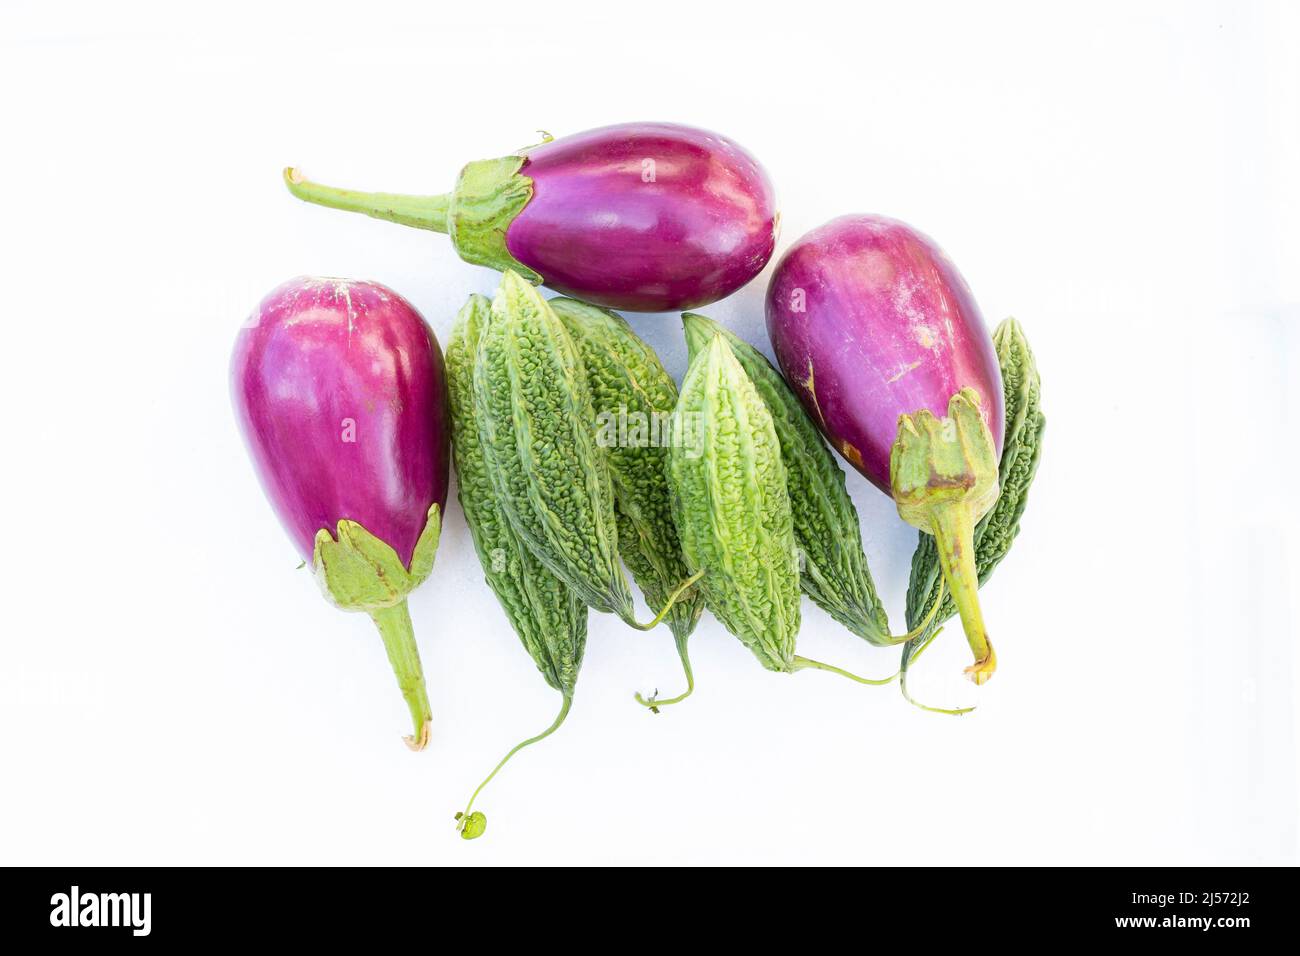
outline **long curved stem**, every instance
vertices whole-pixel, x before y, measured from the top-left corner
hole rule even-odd
[[[414,751],[423,750],[428,744],[431,734],[432,715],[413,629],[406,600],[389,607],[373,609],[369,614],[379,630],[391,665],[412,717],[415,730],[414,734],[403,738],[408,747]]]
[[[792,673],[803,669],[816,669],[836,673],[859,683],[878,686],[890,684],[899,675],[896,673],[887,678],[879,679],[864,678],[838,667],[795,655],[793,659]]]
[[[939,584],[938,592],[929,610],[922,621],[914,628],[905,634],[897,636],[888,635],[883,646],[893,646],[911,641],[922,636],[933,621],[946,595],[945,583],[941,577]]]
[[[503,757],[489,774],[474,791],[463,813],[457,813],[456,818],[461,822],[457,825],[465,838],[471,839],[481,834],[485,825],[485,817],[481,812],[476,814],[472,812],[473,804],[478,795],[510,759],[519,751],[546,738],[558,729],[564,722],[570,710],[572,699],[570,695],[564,694],[561,708],[553,723],[544,731],[517,744]]]
[[[680,596],[703,576],[705,570],[701,569],[683,582],[669,597],[661,610],[649,623],[642,624],[630,619],[625,618],[625,622],[637,630],[648,631],[659,625],[664,619]]]
[[[944,628],[940,627],[922,643],[918,650],[909,656],[905,649],[899,673],[900,690],[907,701],[918,708],[930,712],[956,716],[960,716],[973,711],[977,707],[953,708],[942,708],[924,704],[912,697],[907,688],[907,679],[908,669],[937,638]]]
[[[310,203],[346,211],[359,212],[372,217],[445,234],[448,230],[449,195],[413,195],[365,192],[328,186],[308,181],[298,169],[289,166],[283,173],[285,184],[294,196]]]
[[[653,713],[658,714],[660,707],[678,703],[689,697],[693,692],[695,688],[694,680],[687,647],[688,635],[674,636],[679,656],[687,682],[687,689],[682,693],[672,698],[662,699],[657,698],[657,691],[649,698],[644,698],[639,692],[635,692],[635,698],[638,703],[650,709]]]

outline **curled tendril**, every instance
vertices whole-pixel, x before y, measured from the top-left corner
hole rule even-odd
[[[908,669],[935,640],[944,629],[941,625],[924,641],[916,652],[909,657],[904,649],[903,662],[899,672],[900,690],[907,701],[917,707],[928,712],[959,716],[972,712],[977,707],[973,706],[962,708],[943,708],[925,704],[912,697],[907,687],[907,677]]]

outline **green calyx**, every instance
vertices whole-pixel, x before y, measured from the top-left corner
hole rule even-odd
[[[457,252],[465,261],[502,271],[512,269],[534,284],[540,284],[542,277],[509,254],[505,238],[508,227],[533,197],[533,181],[520,173],[528,158],[523,152],[495,159],[470,162],[462,169],[453,192],[437,195],[415,195],[364,192],[322,185],[307,180],[298,168],[285,168],[283,176],[287,189],[295,196],[310,203],[353,212],[417,228],[448,234]]]
[[[950,399],[947,417],[940,419],[927,410],[900,416],[897,437],[891,452],[890,471],[892,492],[900,514],[908,523],[924,530],[931,524],[930,516],[934,508],[942,505],[960,503],[967,506],[976,521],[993,506],[998,494],[998,460],[992,436],[980,413],[980,398],[973,389],[964,388]]]
[[[947,416],[941,419],[926,410],[901,417],[890,463],[891,488],[900,516],[910,524],[934,536],[944,580],[961,617],[966,634],[976,662],[966,671],[977,685],[987,681],[996,668],[996,656],[989,641],[977,596],[978,582],[974,542],[975,523],[994,506],[999,494],[998,458],[992,436],[980,413],[979,395],[965,387],[950,399]]]
[[[457,252],[465,261],[500,271],[513,270],[536,286],[542,282],[542,276],[514,258],[508,251],[505,238],[508,227],[533,197],[533,181],[519,173],[527,159],[525,155],[511,155],[497,159],[471,162],[462,169],[448,206],[447,231]]]
[[[329,600],[343,610],[367,612],[393,606],[401,601],[431,573],[440,537],[441,521],[439,506],[435,503],[428,512],[426,525],[417,542],[409,569],[405,567],[392,547],[369,532],[359,523],[345,519],[337,523],[337,539],[325,529],[318,531],[314,544],[312,565],[318,581]]]
[[[336,538],[326,529],[319,530],[314,543],[312,567],[326,598],[342,610],[367,612],[378,627],[402,693],[412,715],[414,734],[403,739],[413,751],[426,747],[431,733],[431,712],[405,597],[429,576],[433,566],[441,530],[440,508],[436,503],[429,510],[426,525],[417,542],[409,568],[405,567],[392,547],[352,520],[339,520]]]

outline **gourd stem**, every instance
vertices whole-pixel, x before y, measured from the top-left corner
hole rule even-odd
[[[571,695],[565,693],[561,708],[553,723],[543,732],[519,743],[510,750],[499,762],[490,773],[479,785],[473,793],[463,813],[463,820],[470,817],[474,801],[482,790],[496,775],[511,758],[516,753],[522,749],[540,741],[547,737],[560,727],[569,713],[572,701]]]
[[[905,649],[899,674],[900,690],[907,701],[918,708],[930,712],[958,716],[968,713],[976,709],[974,706],[961,708],[942,708],[924,704],[913,698],[907,688],[907,679],[908,669],[937,638],[944,628],[940,627],[922,643],[919,649],[909,657]]]
[[[943,630],[942,626],[934,631],[931,635],[924,639],[919,648],[915,651],[901,668],[900,673],[905,674],[908,667],[918,659],[928,647],[932,645],[939,635]]]
[[[625,622],[637,630],[646,631],[651,630],[662,622],[677,600],[684,592],[703,576],[705,570],[701,569],[683,582],[669,597],[661,610],[650,622],[642,625],[629,617],[625,618]]]
[[[675,636],[676,645],[687,682],[687,689],[682,693],[674,697],[666,699],[657,699],[657,692],[649,698],[645,698],[638,692],[634,693],[636,701],[657,714],[660,707],[678,703],[689,697],[694,692],[694,680],[687,647],[688,635]]]
[[[371,217],[441,233],[448,233],[448,213],[450,194],[434,195],[412,195],[364,192],[327,186],[307,180],[298,169],[290,167],[284,170],[284,181],[290,192],[299,199],[322,206],[343,210],[363,213]]]
[[[974,542],[974,522],[971,507],[965,501],[934,505],[930,513],[931,532],[935,538],[942,573],[959,613],[968,642],[975,657],[975,663],[967,668],[965,672],[976,685],[985,683],[996,670],[996,655],[988,638],[978,598],[978,579]]]
[[[943,602],[946,592],[944,582],[940,579],[938,593],[925,617],[920,624],[905,634],[897,636],[888,635],[884,646],[893,646],[914,640],[922,636],[931,624]]]
[[[389,607],[377,608],[368,612],[379,630],[391,665],[413,720],[415,733],[402,739],[413,752],[423,750],[428,744],[431,733],[432,716],[418,651],[406,601],[404,599]]]
[[[841,675],[859,683],[870,685],[885,685],[890,683],[897,677],[898,673],[883,679],[870,679],[861,677],[841,668],[795,655],[791,672],[809,668],[827,671]]]

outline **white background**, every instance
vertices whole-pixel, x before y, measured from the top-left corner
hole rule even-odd
[[[1283,3],[893,4],[626,4],[224,4],[205,17],[171,5],[6,2],[0,15],[3,445],[0,646],[0,863],[176,863],[1293,863],[1297,861],[1297,463],[1300,290],[1300,13]],[[453,504],[434,576],[410,600],[437,720],[431,748],[414,756],[399,743],[408,719],[370,621],[326,605],[262,496],[234,427],[226,381],[234,333],[262,293],[302,272],[376,279],[409,296],[443,340],[465,295],[494,289],[494,275],[458,260],[444,237],[301,204],[282,189],[280,167],[296,163],[320,181],[390,191],[443,192],[464,161],[504,154],[540,138],[636,118],[678,121],[724,131],[760,156],[780,190],[784,247],[829,217],[857,210],[896,215],[937,238],[965,274],[990,323],[1016,314],[1039,356],[1048,424],[1045,456],[1017,545],[983,595],[1001,667],[979,691],[959,679],[968,653],[955,625],[916,671],[916,692],[933,701],[981,705],[962,720],[921,713],[890,688],[864,688],[824,673],[769,674],[711,618],[692,639],[699,689],[690,702],[654,718],[631,701],[634,689],[676,688],[680,679],[668,631],[643,635],[596,615],[573,715],[561,733],[516,758],[479,799],[490,828],[472,845],[457,838],[451,817],[506,747],[549,724],[557,705],[484,586],[458,507]],[[913,538],[884,497],[851,472],[873,570],[897,627]],[[898,654],[866,647],[806,601],[800,652],[879,676],[893,671]],[[768,272],[708,312],[767,349],[761,312]],[[675,315],[632,317],[677,377],[685,355]]]

